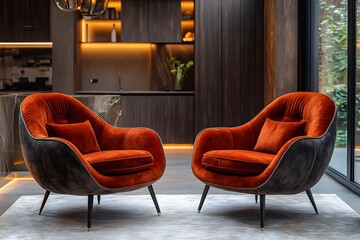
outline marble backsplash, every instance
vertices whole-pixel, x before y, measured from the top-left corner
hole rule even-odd
[[[0,180],[14,171],[27,171],[23,158],[19,138],[19,130],[18,125],[19,111],[21,103],[28,94],[13,94],[9,95],[0,95]],[[103,119],[112,125],[117,126],[121,115],[121,96],[117,95],[75,95],[74,97],[83,103]]]

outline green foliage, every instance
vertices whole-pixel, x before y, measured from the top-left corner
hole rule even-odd
[[[323,16],[320,25],[320,78],[326,80],[326,83],[322,82],[322,84],[329,86],[335,84],[347,82],[347,47],[348,41],[347,0],[334,1],[328,0],[324,0],[319,2],[322,16]]]
[[[348,0],[320,0],[320,11],[321,19],[319,32],[320,30],[320,66],[320,78],[319,87],[320,91],[324,92],[331,96],[336,103],[338,116],[337,129],[338,127],[336,142],[337,146],[345,146],[347,141],[347,112],[349,111],[347,108],[348,90],[347,86],[348,52]],[[358,79],[356,87],[355,126],[355,135],[356,145],[360,145],[360,84]],[[357,8],[357,29],[360,30],[360,8]],[[360,56],[357,59],[357,69],[360,69]],[[358,72],[357,77],[360,76]]]
[[[347,141],[347,122],[348,124],[347,117],[347,101],[348,97],[347,90],[347,84],[335,84],[330,86],[326,92],[330,96],[331,96],[335,103],[336,104],[338,117],[337,126],[338,129],[336,142],[337,146],[345,146]],[[358,94],[356,95],[355,110],[355,135],[356,145],[360,145],[360,95]],[[360,93],[360,83],[357,81],[356,88],[356,93]]]
[[[189,60],[187,63],[183,63],[182,61],[176,59],[176,58],[173,57],[169,60],[171,68],[170,71],[173,75],[182,80],[184,77],[188,69],[192,67],[194,64],[193,60]]]

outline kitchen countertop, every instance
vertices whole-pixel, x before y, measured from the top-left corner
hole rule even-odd
[[[120,95],[194,95],[195,92],[193,91],[76,91],[76,94],[87,94],[94,95],[101,94]]]

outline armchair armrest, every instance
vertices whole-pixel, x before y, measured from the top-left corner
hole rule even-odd
[[[149,152],[153,155],[155,162],[161,163],[165,161],[165,158],[161,140],[159,136],[156,132],[151,129],[147,128],[120,128],[114,127],[110,125],[106,125],[104,128],[100,143],[99,143],[102,150],[145,150]]]
[[[248,150],[252,150],[254,146],[256,141],[253,133],[251,128],[249,124],[246,124],[238,127],[226,128],[209,128],[205,129],[198,134],[195,140],[194,146],[193,157],[193,164],[201,164],[201,160],[204,153],[214,150],[240,149]]]

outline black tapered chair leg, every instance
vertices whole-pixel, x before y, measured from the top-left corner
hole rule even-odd
[[[46,190],[42,203],[39,211],[39,215],[41,215],[43,209],[49,196],[50,192],[51,191]]]
[[[151,184],[150,186],[148,186],[149,191],[155,206],[158,214],[160,217],[161,213],[160,208],[158,204],[154,190]]]
[[[263,231],[264,229],[265,213],[265,195],[260,195],[260,230]]]
[[[97,195],[98,206],[99,204],[100,206],[101,196],[102,195]]]
[[[306,191],[307,195],[310,201],[311,202],[314,209],[317,215],[318,213],[317,206],[316,206],[312,193],[310,189],[309,189],[307,190]]]
[[[255,201],[257,204],[258,200],[258,195],[256,193],[255,197]]]
[[[198,212],[199,214],[201,210],[204,202],[208,193],[210,186],[207,185],[206,184],[203,192],[202,195],[198,208]]]
[[[88,195],[88,210],[87,225],[88,231],[90,231],[91,227],[92,220],[93,204],[94,195]]]

